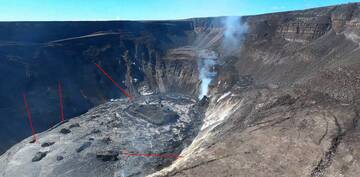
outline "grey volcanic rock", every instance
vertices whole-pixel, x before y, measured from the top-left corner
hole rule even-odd
[[[64,157],[62,156],[57,156],[56,159],[58,161],[60,161],[64,159]]]
[[[73,123],[75,124],[71,124],[69,127],[69,129],[77,127],[79,127],[81,126],[77,123]]]
[[[37,152],[34,157],[33,157],[31,161],[34,162],[40,161],[42,159],[47,155],[47,152]]]
[[[238,92],[234,91],[217,103],[217,101],[222,95],[215,96],[209,107],[201,130],[190,146],[183,150],[182,154],[183,158],[177,160],[170,166],[149,176],[153,177],[168,176],[184,177],[189,176],[235,176],[274,177],[282,176],[291,177],[308,176],[312,177],[319,176],[359,176],[359,144],[357,138],[359,134],[358,121],[360,117],[355,106],[341,104],[327,95],[299,90],[282,90],[262,89],[258,88],[247,91]]]
[[[78,153],[90,147],[92,143],[90,142],[84,142],[80,147],[76,149],[76,153],[77,151]]]
[[[41,146],[42,147],[47,147],[52,145],[56,142],[44,142],[46,143],[42,143]]]
[[[101,159],[103,161],[117,161],[118,159],[119,152],[113,151],[106,151],[104,152],[98,152],[96,153],[96,157],[97,159]]]
[[[139,117],[153,124],[160,125],[168,124],[171,123],[176,122],[179,117],[179,115],[168,107],[163,106],[162,104],[158,105],[159,104],[151,105],[136,105],[134,104],[126,110],[131,115]]]
[[[148,157],[138,156],[128,156],[122,152],[137,154],[176,154],[181,152],[184,143],[191,140],[196,134],[195,130],[202,116],[196,107],[194,99],[180,95],[162,96],[153,95],[134,99],[130,102],[126,99],[119,99],[99,106],[92,109],[86,113],[65,123],[37,135],[39,142],[56,142],[50,146],[42,147],[39,143],[28,144],[29,138],[16,145],[0,157],[0,177],[51,177],[74,176],[79,177],[84,176],[120,176],[143,176],[154,172],[161,167],[169,166],[169,163],[177,158],[167,158],[155,156]],[[81,127],[73,128],[71,133],[67,134],[60,133],[60,130],[73,124],[79,124]],[[140,116],[135,116],[130,110],[134,106],[143,108],[136,111],[139,113],[144,113]],[[160,124],[148,120],[155,119],[166,120],[166,123]],[[168,112],[178,115],[178,117],[171,117],[169,122]],[[92,136],[92,141],[86,141]],[[157,106],[160,102],[163,107]],[[100,130],[94,133],[93,129]],[[190,126],[193,130],[189,130]]]
[[[71,130],[64,128],[60,130],[60,133],[65,134],[67,134],[71,132]]]

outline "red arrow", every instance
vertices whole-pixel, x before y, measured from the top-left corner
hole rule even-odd
[[[58,91],[60,106],[60,111],[61,123],[65,122],[64,121],[64,117],[63,106],[62,89],[60,80],[59,79],[58,84]]]
[[[37,141],[37,139],[35,134],[35,130],[32,123],[32,119],[29,107],[27,102],[26,95],[27,94],[23,93],[23,97],[25,108],[27,113],[30,126],[32,133],[33,138],[35,141],[36,143]]]
[[[112,81],[115,86],[120,89],[120,90],[124,95],[128,97],[129,100],[133,99],[132,98],[130,95],[125,92],[125,90],[120,87],[111,77],[111,76],[108,75],[97,63],[94,63],[97,67],[108,79]]]

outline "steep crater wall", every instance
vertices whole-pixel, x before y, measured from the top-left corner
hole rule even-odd
[[[35,129],[40,132],[59,122],[60,118],[57,88],[58,80],[62,83],[63,88],[65,117],[70,118],[85,112],[90,108],[114,98],[125,97],[96,67],[94,63],[98,64],[122,87],[134,97],[159,92],[159,93],[176,92],[194,96],[199,95],[199,78],[196,50],[201,47],[217,52],[220,64],[214,67],[218,74],[210,84],[210,95],[221,94],[231,91],[259,87],[264,88],[297,87],[325,93],[346,103],[359,101],[359,65],[359,3],[345,5],[305,10],[243,17],[242,21],[247,25],[248,29],[240,45],[235,45],[232,53],[228,54],[222,46],[224,17],[214,18],[203,18],[175,21],[160,21],[134,22],[130,21],[112,22],[8,22],[0,23],[0,80],[1,84],[0,97],[0,112],[2,116],[0,124],[5,126],[0,129],[1,146],[0,153],[31,133],[24,112],[22,94],[26,92],[34,121]]]
[[[191,95],[196,95],[198,86],[196,59],[180,59],[173,55],[168,53],[169,49],[187,45],[193,41],[195,34],[193,30],[191,21],[151,22],[125,22],[8,22],[0,23],[0,80],[1,84],[0,93],[0,112],[2,116],[0,120],[2,127],[0,131],[0,153],[4,152],[7,148],[24,138],[30,135],[31,131],[25,116],[25,109],[23,101],[23,94],[27,95],[29,107],[32,114],[34,127],[37,132],[43,131],[60,121],[59,97],[58,92],[58,82],[61,82],[65,117],[67,119],[81,114],[93,107],[114,98],[120,98],[125,97],[103,73],[96,67],[95,63],[99,65],[124,89],[133,97],[154,93],[176,92]]]

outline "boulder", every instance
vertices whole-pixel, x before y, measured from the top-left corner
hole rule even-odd
[[[48,147],[56,143],[54,142],[46,142],[42,144],[41,147]]]
[[[47,152],[37,152],[33,158],[32,157],[32,162],[36,162],[42,160],[47,154]]]
[[[77,150],[76,148],[76,152],[78,152],[78,153],[86,149],[91,146],[92,143],[90,142],[87,142],[83,143]]]
[[[69,129],[77,127],[80,127],[80,124],[78,123],[73,123],[75,124],[71,124],[69,127]]]
[[[60,130],[60,133],[65,134],[67,134],[71,132],[69,129],[63,128]]]
[[[119,153],[115,151],[110,150],[108,151],[101,151],[96,153],[96,158],[105,162],[108,161],[117,161],[118,159],[118,157]]]
[[[57,156],[56,159],[58,161],[60,161],[64,159],[64,157],[62,156]]]

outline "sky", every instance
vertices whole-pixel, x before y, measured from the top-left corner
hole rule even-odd
[[[0,0],[0,21],[68,21],[89,20],[93,21],[104,20],[155,20],[182,19],[196,17],[223,16],[236,16],[251,15],[275,12],[304,9],[353,2],[357,2],[350,0]]]

